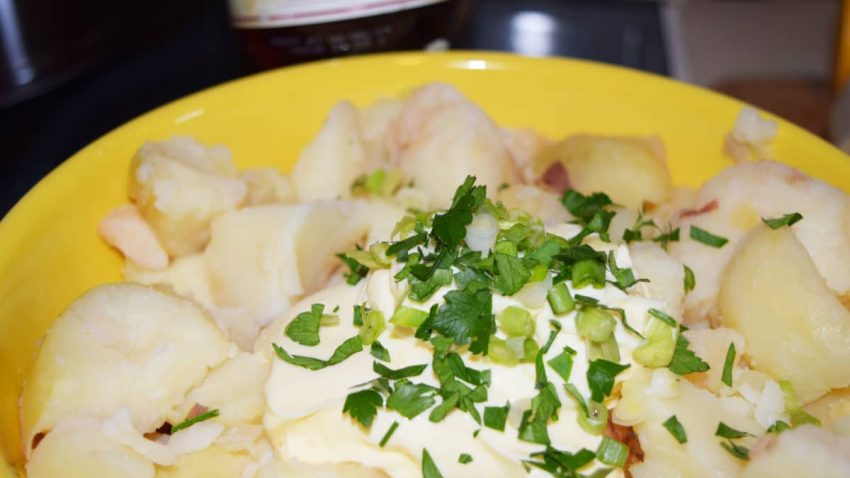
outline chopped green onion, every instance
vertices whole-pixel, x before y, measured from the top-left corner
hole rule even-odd
[[[683,444],[687,442],[687,436],[683,426],[677,419],[676,415],[672,415],[662,424],[675,439],[678,443]]]
[[[206,420],[219,416],[220,413],[218,409],[213,409],[183,421],[171,427],[171,433],[173,434],[183,429],[189,428],[193,425]]]
[[[596,452],[597,459],[601,462],[609,465],[622,468],[624,466],[629,454],[629,449],[627,446],[620,442],[607,436],[603,436],[602,440]]]
[[[725,441],[720,444],[725,450],[737,458],[745,461],[749,460],[749,449],[743,446],[734,443],[730,441]]]
[[[540,347],[534,339],[529,337],[524,340],[523,345],[523,355],[522,362],[532,362],[535,360],[536,356],[540,350]]]
[[[500,329],[507,335],[511,337],[530,337],[534,334],[535,328],[535,321],[528,310],[515,306],[508,306],[497,317],[497,321]]]
[[[676,328],[678,325],[677,321],[672,317],[664,312],[653,308],[648,309],[648,313],[652,316],[660,320],[668,325],[673,328]]]
[[[539,282],[545,279],[549,273],[549,268],[543,265],[539,264],[531,268],[530,273],[531,271],[531,277],[528,282]]]
[[[707,231],[696,226],[690,225],[690,238],[706,245],[717,248],[723,247],[729,241],[726,238],[712,234]]]
[[[587,401],[587,414],[579,413],[578,416],[578,425],[586,432],[593,435],[600,435],[604,430],[608,421],[608,411],[604,404],[591,400]]]
[[[390,355],[388,351],[380,342],[376,341],[371,344],[370,350],[370,354],[377,359],[382,361],[389,362],[390,360]]]
[[[547,299],[555,315],[563,315],[572,311],[575,307],[575,302],[566,284],[562,282],[547,290]]]
[[[496,364],[508,366],[514,366],[519,363],[519,359],[514,351],[505,341],[495,336],[490,336],[487,352],[488,357]]]
[[[378,339],[385,329],[386,324],[384,314],[378,310],[369,310],[363,318],[363,324],[360,329],[359,335],[363,345],[370,345]]]
[[[393,314],[389,322],[395,325],[417,328],[428,318],[429,313],[415,308],[404,306],[400,306]]]
[[[572,267],[571,277],[573,285],[576,289],[580,289],[590,285],[597,289],[605,286],[605,265],[595,260],[586,259],[576,262]]]
[[[789,424],[781,420],[777,420],[765,431],[768,433],[778,434],[791,428]]]
[[[394,421],[389,428],[385,433],[381,439],[379,443],[379,447],[384,447],[400,424],[396,421]]]
[[[776,230],[784,226],[789,226],[789,227],[803,219],[803,216],[797,212],[793,212],[795,213],[786,214],[779,218],[768,219],[766,218],[762,218],[762,221],[772,229]]]
[[[320,319],[320,326],[335,326],[340,324],[340,319],[338,315],[334,314],[323,314]]]
[[[729,426],[720,421],[716,430],[715,435],[716,436],[729,439],[736,439],[754,435],[747,432],[740,431]]]
[[[779,382],[779,386],[783,393],[786,411],[791,419],[791,426],[796,427],[807,423],[819,426],[822,424],[819,419],[811,415],[803,410],[792,384],[784,380]]]
[[[695,286],[696,281],[694,273],[692,269],[685,265],[684,268],[684,288],[685,294],[693,290]]]
[[[594,342],[601,342],[605,341],[612,335],[617,323],[615,318],[608,311],[598,308],[584,308],[578,312],[575,320],[578,334]]]
[[[509,403],[502,407],[485,407],[483,420],[486,427],[501,431],[504,431],[510,407]]]
[[[495,244],[494,248],[494,252],[516,257],[518,255],[518,251],[517,246],[513,242],[507,241],[500,241]]]
[[[566,382],[569,380],[573,365],[572,354],[576,354],[574,350],[571,353],[565,348],[562,352],[547,362],[547,364]]]
[[[654,368],[664,367],[669,365],[673,359],[676,348],[676,329],[667,324],[665,320],[651,320],[645,334],[645,340],[633,351],[632,356],[635,361],[644,366]]]
[[[728,386],[732,387],[733,383],[733,379],[732,375],[736,354],[736,350],[734,342],[730,342],[725,359],[724,366],[722,373],[721,381]]]
[[[597,342],[587,341],[588,353],[588,359],[593,360],[602,359],[614,362],[619,362],[621,357],[620,355],[619,346],[613,333],[608,339],[602,342]]]

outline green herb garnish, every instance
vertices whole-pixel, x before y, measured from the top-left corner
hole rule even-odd
[[[171,427],[171,435],[179,431],[190,427],[196,424],[218,416],[220,413],[218,409],[213,409],[200,414],[194,417],[185,420]]]
[[[728,386],[732,387],[733,383],[733,379],[732,375],[736,354],[736,350],[734,342],[730,342],[725,359],[724,363],[724,367],[722,373],[721,381]]]
[[[368,389],[349,394],[346,398],[343,407],[343,413],[347,413],[354,419],[368,429],[371,425],[377,413],[377,409],[383,406],[383,399],[380,393],[373,390]]]
[[[780,228],[784,226],[789,226],[789,227],[803,219],[803,216],[797,212],[793,212],[795,213],[786,214],[781,217],[777,218],[767,219],[769,218],[762,218],[763,222],[772,229],[775,230]]]
[[[707,231],[696,226],[690,225],[690,238],[696,241],[714,248],[721,248],[729,241],[726,238],[712,234]]]
[[[677,418],[676,415],[672,415],[662,424],[675,439],[679,443],[684,445],[687,441],[687,436],[684,428]]]

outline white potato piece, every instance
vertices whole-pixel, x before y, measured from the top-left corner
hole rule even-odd
[[[46,435],[33,452],[26,466],[27,476],[33,478],[154,478],[154,466],[152,462],[128,448],[106,437],[100,432],[96,423],[76,423],[58,427]]]
[[[247,190],[246,185],[238,178],[228,150],[221,146],[206,147],[189,137],[176,137],[166,141],[145,143],[133,158],[130,170],[129,195],[156,233],[165,249],[173,258],[200,251],[208,241],[210,220],[219,214],[236,209],[244,201]]]
[[[764,450],[758,450],[751,454],[751,460],[741,475],[742,478],[812,477],[825,478],[846,478],[850,469],[850,438],[841,438],[813,425],[804,425],[794,429],[786,431],[777,436],[768,436],[762,439],[769,441],[763,445]]]
[[[297,297],[317,290],[323,286],[333,271],[340,263],[334,254],[350,249],[368,233],[371,224],[370,211],[365,201],[318,201],[295,205],[268,205],[247,208],[220,216],[212,225],[212,238],[205,253],[213,298],[217,306],[249,309],[256,322],[265,326],[277,315],[286,311]]]
[[[22,434],[27,452],[34,436],[39,433],[47,432],[63,418],[83,415],[106,418],[125,408],[130,410],[134,427],[143,432],[152,431],[164,421],[165,413],[183,400],[187,391],[207,374],[208,369],[223,361],[230,345],[214,323],[187,300],[140,285],[126,283],[100,286],[88,292],[75,301],[57,320],[46,335],[22,394],[21,407]]]
[[[265,408],[265,398],[264,385],[269,373],[270,362],[263,356],[242,352],[224,362],[210,372],[200,384],[187,393],[185,400],[172,414],[170,423],[177,423],[183,420],[197,403],[209,409],[219,409],[219,415],[215,420],[227,426],[242,424],[259,423]]]
[[[281,202],[294,202],[297,200],[294,186],[288,176],[284,176],[274,168],[255,168],[243,170],[240,174],[240,178],[245,182],[247,189],[246,205],[251,206]]]
[[[630,469],[632,476],[636,478],[699,477],[707,476],[724,477],[737,476],[743,468],[743,462],[735,458],[719,445],[715,432],[720,421],[734,428],[754,434],[760,434],[764,431],[751,417],[751,407],[743,399],[717,397],[707,391],[699,389],[686,380],[672,378],[672,372],[664,368],[652,370],[641,368],[634,370],[631,378],[623,383],[622,398],[614,409],[613,420],[617,424],[634,427],[645,455],[643,462],[633,465]],[[662,423],[674,414],[686,431],[688,441],[680,445]],[[663,382],[669,385],[662,388],[655,385]],[[661,381],[657,374],[668,375]],[[740,442],[747,446],[748,439]]]
[[[543,220],[545,225],[553,225],[565,222],[573,218],[560,202],[558,196],[544,189],[529,185],[515,184],[499,191],[497,197],[507,208],[522,209]]]
[[[358,176],[366,172],[367,164],[367,157],[361,137],[357,111],[350,102],[342,101],[334,106],[317,136],[302,152],[292,172],[292,182],[295,187],[298,200],[302,202],[324,199],[334,199],[350,197],[351,185]]]
[[[398,119],[392,124],[389,139],[394,160],[407,177],[414,181],[415,187],[431,197],[433,207],[449,207],[456,188],[462,183],[467,175],[477,176],[477,183],[487,186],[490,197],[494,197],[500,183],[514,183],[518,177],[509,152],[502,139],[500,130],[477,105],[469,101],[454,87],[440,83],[433,83],[417,89],[407,101]]]
[[[365,151],[369,170],[386,166],[390,160],[390,153],[387,137],[390,125],[400,114],[404,106],[404,100],[384,98],[358,110],[358,123],[363,146]]]
[[[843,192],[785,165],[769,161],[739,163],[728,168],[702,186],[695,201],[695,208],[704,210],[681,218],[681,241],[670,245],[671,254],[692,268],[696,276],[696,288],[685,298],[686,320],[690,322],[717,317],[716,300],[722,272],[734,252],[738,241],[764,218],[775,218],[793,212],[800,212],[805,218],[791,227],[831,289],[840,295],[850,294],[850,198]],[[689,238],[689,230],[692,225],[728,239],[729,243],[721,248],[710,247]]]
[[[157,285],[169,287],[176,293],[209,309],[214,306],[211,295],[208,275],[203,254],[195,254],[176,259],[168,268],[160,270],[152,270],[138,267],[131,263],[125,263],[123,274],[125,280],[145,285]]]
[[[806,405],[803,409],[820,420],[824,428],[842,436],[850,436],[850,388],[845,388],[832,391],[817,400]]]
[[[850,362],[850,314],[826,284],[806,250],[790,228],[772,230],[765,226],[759,226],[741,241],[722,278],[719,301],[723,324],[740,332],[747,342],[747,355],[753,368],[769,374],[777,380],[789,379],[803,403],[814,400],[834,388],[850,386],[850,368],[842,365]]]
[[[106,242],[120,251],[129,262],[145,268],[154,270],[166,268],[169,262],[168,255],[161,245],[154,231],[141,215],[135,205],[127,205],[112,210],[101,221],[98,226],[98,233]]]
[[[265,466],[259,469],[253,478],[389,478],[387,474],[380,470],[368,467],[355,463],[345,463],[329,465],[321,465],[291,462],[287,463],[276,461]]]
[[[736,359],[740,359],[745,350],[745,341],[742,335],[734,329],[723,327],[712,329],[692,329],[684,332],[684,336],[690,341],[690,348],[698,356],[708,363],[711,368],[705,372],[687,374],[687,379],[694,383],[715,393],[719,393],[722,386],[721,379],[726,356],[730,343],[734,343],[736,350]],[[737,383],[733,379],[733,384]]]
[[[514,129],[508,128],[502,128],[502,135],[505,145],[509,151],[516,169],[520,174],[520,178],[525,182],[530,184],[534,182],[536,177],[534,173],[533,160],[542,150],[551,144],[550,140],[531,128]]]
[[[250,454],[240,452],[229,452],[219,447],[214,445],[197,452],[183,455],[178,460],[174,466],[158,467],[155,478],[193,478],[197,477],[212,478],[239,478],[246,466],[251,460]]]
[[[680,317],[684,295],[684,269],[682,264],[667,253],[663,248],[656,244],[644,242],[636,242],[629,245],[629,254],[631,258],[636,278],[641,278],[649,279],[649,283],[641,284],[649,293],[649,297],[666,300],[666,311],[681,321]]]
[[[566,170],[571,188],[585,194],[602,191],[609,195],[614,202],[632,209],[640,209],[644,203],[661,204],[669,198],[672,188],[671,178],[667,167],[663,145],[657,137],[611,137],[581,134],[569,137],[541,151],[535,160],[535,169],[539,176],[554,163],[560,162]]]

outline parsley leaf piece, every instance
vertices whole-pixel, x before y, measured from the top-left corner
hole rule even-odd
[[[547,383],[540,391],[536,397],[532,399],[531,408],[523,413],[522,419],[519,428],[519,439],[528,442],[549,445],[550,441],[547,428],[548,422],[553,419],[557,419],[557,414],[561,404],[554,387],[551,383]]]
[[[390,426],[383,436],[379,442],[379,447],[384,447],[398,427],[399,427],[399,423],[395,420]]]
[[[499,253],[495,253],[496,274],[495,279],[495,288],[501,293],[506,296],[511,296],[517,292],[528,282],[531,277],[530,271],[526,268],[521,259],[515,256]]]
[[[461,453],[458,458],[458,462],[462,464],[467,464],[473,461],[473,457],[470,455],[466,453]]]
[[[601,192],[596,192],[586,196],[574,190],[566,190],[561,199],[563,206],[574,216],[583,223],[589,223],[598,212],[603,211],[604,207],[609,206],[613,204],[609,196]]]
[[[562,352],[547,362],[547,363],[566,383],[569,379],[571,374],[573,363],[572,354],[576,354],[574,350],[565,348]]]
[[[355,285],[368,274],[369,268],[359,263],[358,261],[344,253],[337,253],[336,256],[343,261],[343,262],[349,269],[349,273],[345,275],[346,281],[349,285]]]
[[[363,317],[368,310],[369,312],[369,308],[364,305],[355,305],[353,308],[354,312],[353,313],[353,325],[358,327],[363,325]]]
[[[722,373],[721,381],[728,386],[732,388],[733,382],[733,378],[732,376],[733,368],[736,356],[736,350],[734,342],[730,342],[725,359],[724,363],[724,367]]]
[[[556,449],[548,446],[545,451],[533,453],[529,456],[537,460],[526,460],[524,463],[546,471],[553,476],[560,477],[577,477],[576,471],[593,461],[596,456],[594,452],[583,448],[574,454]],[[593,478],[601,478],[607,475],[610,469],[598,475],[594,473]]]
[[[461,345],[471,342],[470,351],[475,354],[482,354],[486,352],[490,336],[494,331],[495,326],[492,314],[492,293],[488,290],[479,290],[472,292],[469,288],[462,290],[453,290],[444,295],[445,304],[437,310],[429,327],[445,336],[453,339],[456,344]],[[425,326],[430,320],[426,319]]]
[[[171,427],[171,433],[172,435],[177,432],[184,429],[188,428],[197,423],[219,416],[220,413],[218,409],[214,409],[205,412],[194,417],[185,420]]]
[[[734,443],[730,441],[721,442],[721,446],[728,452],[737,458],[745,461],[749,461],[749,449],[743,446]]]
[[[415,384],[405,381],[397,384],[394,390],[387,399],[386,407],[396,411],[407,418],[411,419],[420,414],[435,404],[436,400],[434,399],[435,391],[432,387],[424,384]]]
[[[797,212],[793,212],[795,213],[786,214],[781,217],[777,218],[767,219],[769,218],[762,218],[763,222],[772,229],[775,230],[780,228],[784,226],[789,226],[789,227],[803,219],[803,216]]]
[[[588,385],[591,391],[591,399],[601,403],[612,391],[616,376],[631,366],[628,364],[624,365],[602,359],[598,359],[590,362],[586,375]]]
[[[781,420],[778,420],[771,424],[766,431],[768,433],[778,434],[790,429],[792,427],[787,423]]]
[[[693,270],[688,267],[689,266],[684,265],[684,288],[685,294],[693,290],[695,286],[696,282],[695,276]]]
[[[362,342],[359,336],[355,336],[348,339],[335,349],[331,357],[327,360],[297,355],[291,355],[278,345],[274,343],[272,345],[278,357],[288,363],[311,370],[317,370],[340,363],[355,353],[362,351],[363,347]]]
[[[720,421],[716,430],[715,435],[716,436],[729,439],[736,439],[754,435],[747,432],[740,431],[729,426]]]
[[[429,364],[424,364],[414,365],[395,370],[389,368],[379,362],[373,362],[373,371],[390,380],[398,380],[420,375]]]
[[[668,242],[678,242],[680,239],[680,228],[676,227],[675,229],[670,229],[666,232],[659,235],[653,238],[653,242],[661,243],[662,247],[666,249]]]
[[[451,410],[455,408],[460,401],[461,395],[459,391],[452,391],[445,396],[441,404],[433,408],[429,416],[429,421],[436,423],[442,421],[448,414]]]
[[[483,421],[486,427],[501,431],[504,431],[510,408],[510,403],[506,403],[506,405],[502,407],[485,407]]]
[[[564,387],[567,393],[580,408],[584,416],[589,416],[590,414],[587,404],[584,398],[579,391],[575,385],[569,383],[565,383]]]
[[[622,240],[628,244],[629,243],[635,241],[642,241],[643,239],[642,228],[647,227],[658,228],[652,219],[648,220],[644,219],[644,211],[641,210],[632,228],[623,230]]]
[[[343,413],[347,413],[354,419],[367,428],[371,427],[373,420],[377,413],[377,409],[383,406],[383,399],[379,392],[368,389],[349,394],[346,398],[343,407]]]
[[[533,261],[538,264],[548,267],[551,265],[555,257],[560,253],[562,248],[560,238],[549,238],[539,247],[531,251],[527,252],[525,258]]]
[[[608,267],[615,279],[615,281],[611,283],[624,292],[626,292],[629,287],[631,287],[639,282],[649,282],[649,279],[636,279],[631,268],[621,268],[617,265],[613,251],[609,251],[607,260]]]
[[[711,247],[720,248],[724,246],[728,241],[726,238],[712,234],[705,230],[691,224],[690,229],[690,238],[696,241]]]
[[[388,362],[392,361],[388,350],[379,342],[375,340],[372,344],[370,348],[370,354],[377,359],[383,361]]]
[[[422,455],[422,474],[423,478],[443,478],[443,476],[437,467],[427,449],[423,448]]]
[[[699,372],[704,372],[710,369],[710,365],[689,349],[689,342],[685,336],[680,332],[677,339],[672,360],[668,366],[671,371],[678,375],[684,375]]]
[[[420,280],[414,276],[407,278],[411,286],[410,298],[415,301],[424,302],[429,298],[442,286],[450,285],[453,279],[451,270],[442,268],[434,270],[433,274],[427,280]]]
[[[386,255],[389,257],[395,256],[402,252],[405,252],[419,245],[425,244],[427,241],[427,235],[424,233],[419,233],[402,240],[393,243],[386,249]]]
[[[651,316],[660,320],[671,327],[675,329],[679,325],[674,318],[664,312],[654,308],[649,308],[648,312]]]
[[[486,186],[475,186],[475,176],[468,176],[463,184],[456,190],[451,207],[444,213],[435,215],[432,224],[432,235],[439,241],[441,245],[449,249],[455,249],[466,236],[466,228],[472,221],[474,212],[478,209],[485,198],[486,192]]]
[[[319,344],[319,330],[320,324],[324,310],[324,304],[312,304],[311,311],[298,314],[285,328],[285,335],[297,343],[308,346],[314,346]]]
[[[676,415],[672,415],[665,421],[662,424],[675,439],[679,443],[684,445],[687,441],[687,436],[684,428],[677,418]]]

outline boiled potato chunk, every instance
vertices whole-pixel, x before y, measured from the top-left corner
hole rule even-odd
[[[152,462],[128,448],[104,436],[96,425],[80,425],[59,427],[46,435],[32,454],[26,466],[27,477],[34,478],[154,478],[154,466]]]
[[[351,185],[358,176],[366,172],[367,158],[361,137],[357,111],[351,103],[344,101],[334,106],[317,136],[303,151],[292,172],[292,182],[295,188],[298,200],[302,202],[324,199],[333,199],[350,197]]]
[[[761,451],[753,454],[752,459],[742,474],[742,478],[810,477],[827,478],[840,478],[847,477],[850,470],[850,438],[840,438],[812,425],[806,425],[782,433],[777,437],[765,437],[772,442]]]
[[[393,159],[418,190],[424,191],[431,199],[433,207],[448,207],[456,189],[469,174],[477,177],[477,183],[488,186],[488,192],[492,198],[501,184],[517,182],[518,176],[510,152],[504,143],[501,131],[480,107],[471,102],[452,86],[440,83],[433,83],[417,89],[406,102],[402,111],[388,133]]]
[[[850,333],[850,314],[829,288],[807,252],[792,230],[788,228],[772,230],[765,226],[759,226],[743,239],[724,273],[719,297],[720,309],[724,325],[735,329],[742,334],[747,344],[747,354],[753,367],[769,374],[777,380],[789,379],[803,403],[814,400],[832,389],[850,385]]]
[[[206,147],[187,137],[176,137],[166,141],[145,143],[133,158],[130,170],[129,191],[130,197],[156,232],[164,248],[173,258],[200,251],[208,241],[210,220],[217,215],[237,208],[245,198],[247,190],[246,185],[238,178],[228,150],[223,147]]]
[[[371,222],[369,210],[363,202],[318,201],[296,205],[270,205],[247,208],[221,216],[212,224],[212,238],[205,253],[213,298],[218,307],[242,307],[250,309],[258,324],[266,325],[278,314],[288,309],[294,298],[321,288],[333,271],[340,263],[334,254],[353,249],[354,244],[366,236]]]
[[[166,467],[159,467],[156,474],[156,478],[192,478],[196,477],[213,478],[237,478],[241,476],[246,465],[251,461],[251,457],[246,453],[238,453],[228,452],[214,445],[200,451],[181,456],[175,465]]]
[[[618,424],[633,427],[638,436],[645,455],[643,462],[633,465],[630,470],[634,478],[657,478],[723,476],[736,476],[742,469],[743,462],[735,458],[720,447],[715,432],[720,421],[738,430],[760,435],[763,431],[752,418],[749,404],[740,398],[718,397],[705,390],[699,389],[686,380],[679,379],[665,368],[652,370],[640,368],[623,384],[622,398],[613,411],[613,421]],[[687,441],[680,445],[662,424],[674,414],[686,431]],[[741,443],[745,446],[749,443],[745,440]]]
[[[686,375],[688,380],[715,393],[719,393],[722,386],[721,378],[728,349],[731,343],[735,344],[738,359],[745,350],[745,342],[740,333],[733,329],[725,327],[720,327],[712,329],[693,329],[683,332],[685,337],[690,341],[690,349],[711,366],[708,371]]]
[[[632,209],[640,209],[644,203],[660,204],[670,196],[672,189],[671,177],[666,164],[662,143],[656,138],[630,137],[612,137],[588,135],[575,135],[544,149],[535,160],[535,169],[539,175],[555,162],[560,162],[566,170],[571,188],[585,194],[601,191],[609,195],[614,202]]]
[[[61,419],[72,416],[110,417],[121,409],[129,409],[134,427],[143,432],[152,431],[162,423],[168,410],[180,403],[187,391],[207,374],[208,369],[223,361],[230,346],[215,324],[189,301],[141,285],[125,283],[100,286],[86,293],[69,306],[47,333],[22,394],[21,407],[22,433],[27,450],[36,434],[50,431]]]
[[[368,467],[355,463],[348,463],[321,465],[301,463],[285,463],[277,461],[269,464],[260,468],[254,478],[388,478],[387,474],[380,470]]]
[[[647,242],[635,242],[629,246],[629,254],[632,260],[636,277],[650,280],[646,286],[652,298],[662,299],[666,301],[665,310],[675,317],[679,317],[681,312],[681,306],[684,295],[683,283],[684,279],[684,269],[681,263],[669,255],[663,248],[656,244]]]

